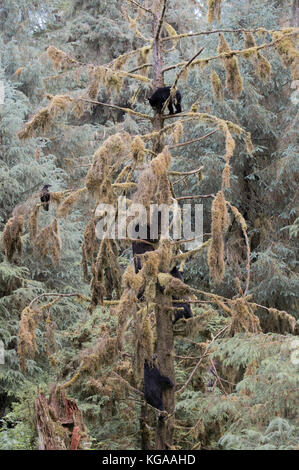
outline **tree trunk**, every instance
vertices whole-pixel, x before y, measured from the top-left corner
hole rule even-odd
[[[174,360],[174,339],[171,312],[172,303],[171,302],[171,297],[164,295],[157,290],[156,301],[157,305],[156,320],[156,328],[157,334],[156,351],[158,359],[158,365],[161,374],[169,377],[175,385]],[[155,448],[158,450],[167,450],[172,446],[174,425],[174,417],[167,418],[158,420],[156,431],[156,443]],[[168,388],[163,391],[162,397],[164,408],[168,414],[172,414],[174,412],[175,404],[175,387],[171,388]]]
[[[171,297],[163,295],[157,288],[156,300],[156,351],[160,373],[169,377],[175,383],[174,368],[174,355],[173,351],[174,345],[172,320],[169,309],[171,306]],[[160,34],[157,37],[157,30],[159,26],[159,15],[161,15],[161,1],[155,0],[153,9],[154,13],[154,33],[153,56],[153,71],[154,77],[153,84],[155,89],[164,85],[162,70],[162,60]],[[155,448],[158,450],[168,449],[172,444],[174,424],[174,418],[158,420],[156,430]],[[175,390],[173,386],[172,390],[168,388],[163,392],[162,396],[164,408],[168,413],[173,413],[175,404]],[[158,131],[162,129],[164,125],[164,121],[160,115],[156,113],[153,124],[154,129]],[[163,137],[160,137],[153,149],[156,153],[160,152],[163,148]]]

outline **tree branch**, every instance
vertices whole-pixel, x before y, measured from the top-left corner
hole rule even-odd
[[[203,140],[213,134],[217,132],[219,130],[217,129],[201,137],[191,140],[181,143],[169,146],[168,148],[171,149],[177,148],[182,146],[190,144]]]
[[[130,389],[136,393],[137,394],[143,397],[144,397],[144,393],[137,389],[133,387],[121,376],[114,371],[112,371],[112,375],[113,374],[126,384],[128,387]]]
[[[153,118],[148,115],[134,111],[129,108],[118,107],[120,106],[105,103],[93,100],[82,98],[75,98],[78,100],[88,102],[93,104],[97,104],[108,107],[120,110],[140,117],[145,119],[152,120],[152,119]]]
[[[231,30],[223,29],[219,29],[211,31],[205,31],[190,33],[184,33],[174,36],[168,36],[164,38],[160,39],[163,41],[174,40],[176,40],[187,37],[193,37],[203,35],[208,35],[218,33],[231,33],[246,32],[250,32],[252,33],[262,31],[268,32],[262,28],[258,28],[256,29],[251,30],[239,29]],[[276,30],[279,31],[284,31],[282,30]]]
[[[30,303],[28,307],[31,308],[32,306],[39,298],[47,296],[64,297],[77,297],[86,301],[90,301],[91,299],[85,296],[80,293],[67,294],[51,293],[44,293],[35,297]]]
[[[186,172],[170,171],[167,173],[170,175],[182,176],[185,175],[192,175],[197,173],[201,171],[204,167],[205,166],[202,166],[197,169]]]

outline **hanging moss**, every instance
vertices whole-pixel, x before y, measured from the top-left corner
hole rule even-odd
[[[56,266],[60,261],[60,255],[62,246],[58,231],[58,224],[55,218],[51,225],[49,225],[43,228],[37,235],[34,241],[34,251],[36,256],[40,256],[43,260],[48,254],[51,257],[53,265]]]
[[[210,78],[211,83],[213,92],[214,99],[217,101],[219,101],[223,102],[224,96],[224,92],[223,88],[222,83],[219,76],[215,70],[214,69],[211,73]]]
[[[215,20],[220,21],[221,13],[221,1],[223,0],[208,0],[208,22],[210,23]]]
[[[220,283],[223,278],[225,272],[224,253],[224,241],[223,236],[227,229],[229,224],[229,216],[227,210],[225,199],[222,191],[219,191],[216,197],[213,202],[212,207],[212,240],[208,250],[208,263],[211,277],[216,284]]]
[[[269,62],[266,58],[259,53],[257,53],[257,65],[256,72],[260,79],[264,81],[270,78],[272,70],[271,64]]]
[[[219,37],[218,53],[223,55],[223,59],[224,65],[226,72],[226,88],[232,95],[236,99],[241,95],[243,88],[243,81],[239,70],[238,61],[236,57],[230,54],[231,50],[223,34],[220,32]]]
[[[66,217],[73,206],[79,201],[81,196],[86,192],[87,188],[81,188],[76,191],[73,192],[63,201],[58,210],[58,217]]]
[[[21,236],[23,231],[24,221],[24,217],[21,215],[18,216],[15,216],[9,219],[4,228],[2,238],[4,252],[6,256],[8,261],[11,262],[16,252],[20,258],[22,251],[22,243]]]

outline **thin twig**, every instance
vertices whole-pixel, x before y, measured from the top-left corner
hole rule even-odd
[[[154,13],[153,14],[152,10],[148,9],[137,2],[133,0],[126,0],[128,1],[136,6],[141,9],[142,9],[147,12],[153,15]]]
[[[189,171],[183,172],[173,171],[169,171],[168,174],[171,175],[181,176],[184,175],[192,175],[197,173],[201,171],[204,167],[202,166],[197,169]]]

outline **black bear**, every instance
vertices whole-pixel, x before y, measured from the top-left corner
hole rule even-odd
[[[158,369],[155,364],[149,364],[147,360],[145,360],[144,365],[144,396],[147,403],[161,411],[164,411],[164,408],[162,398],[162,390],[165,388],[171,388],[174,386],[171,380],[166,376],[161,375]]]
[[[167,86],[163,87],[157,89],[148,100],[153,109],[155,109],[160,115],[162,110],[164,102],[169,98],[171,86]],[[181,94],[178,89],[174,98],[171,98],[168,104],[169,114],[174,114],[173,103],[177,113],[182,112],[181,107],[181,98],[182,100]]]
[[[48,188],[52,185],[47,184],[45,185],[44,185],[41,191],[40,196],[40,200],[43,204],[43,207],[45,211],[48,211],[49,209],[49,203],[51,195],[50,194],[49,190]]]
[[[135,271],[136,275],[142,268],[141,261],[139,254],[140,255],[144,254],[145,252],[154,251],[154,248],[152,244],[157,242],[159,240],[151,239],[150,236],[150,227],[151,226],[147,225],[147,235],[145,239],[140,239],[140,241],[133,241],[132,244],[133,257],[134,261]],[[140,232],[139,231],[139,224],[137,224],[136,227],[136,231]],[[145,242],[150,242],[148,243]]]
[[[176,310],[175,313],[175,317],[173,321],[173,324],[181,318],[183,317],[187,319],[193,317],[193,314],[189,303],[185,303],[181,302],[183,303],[174,303],[173,305],[178,308],[183,308],[183,310]],[[183,277],[182,272],[178,270],[176,266],[170,271],[170,274],[174,277],[180,279],[183,283],[184,281]],[[178,298],[174,296],[173,295],[173,300],[178,300]]]

